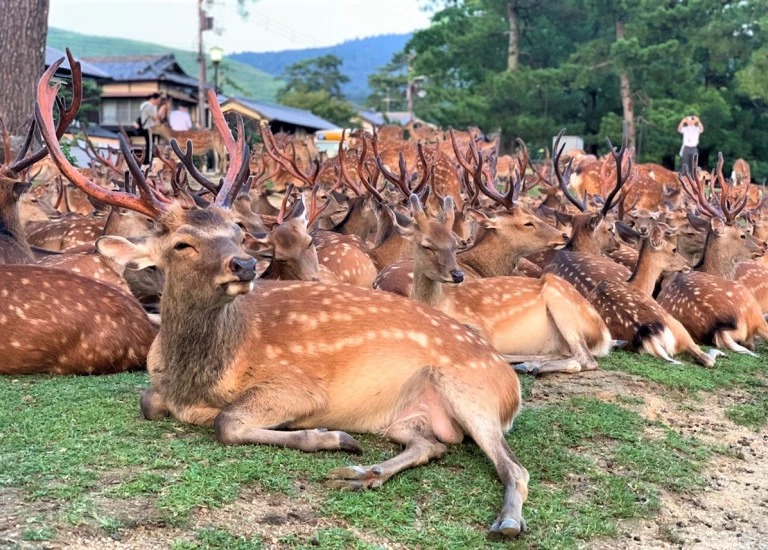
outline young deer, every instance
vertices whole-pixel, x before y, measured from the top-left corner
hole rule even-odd
[[[59,63],[53,63],[39,82],[36,116],[50,153],[61,170],[80,188],[111,204],[119,204],[157,217],[157,229],[147,241],[135,244],[118,237],[103,237],[96,243],[102,252],[131,266],[158,265],[167,275],[162,298],[163,323],[147,359],[151,385],[141,398],[143,414],[150,419],[171,415],[185,422],[213,427],[218,440],[225,444],[268,444],[310,451],[331,450],[361,451],[357,442],[342,430],[382,434],[406,447],[402,453],[377,465],[338,468],[328,474],[341,486],[352,488],[377,487],[398,472],[445,455],[445,443],[458,443],[468,434],[493,462],[505,486],[504,503],[491,531],[513,536],[525,529],[521,508],[527,494],[528,475],[503,438],[520,406],[520,387],[516,374],[490,346],[470,330],[437,311],[414,305],[410,300],[344,285],[298,282],[255,282],[255,261],[243,249],[244,234],[227,209],[248,176],[248,157],[242,120],[238,119],[237,142],[231,135],[212,90],[207,97],[216,126],[232,159],[220,190],[210,208],[185,210],[159,202],[149,189],[141,189],[141,198],[104,190],[76,173],[61,151],[53,131],[52,110],[57,91],[49,82]]]
[[[705,184],[701,174],[680,179],[684,190],[698,205],[702,212],[711,217],[702,258],[690,273],[677,274],[664,286],[657,299],[659,304],[681,322],[697,342],[724,347],[740,353],[750,353],[754,346],[754,337],[757,333],[764,339],[768,339],[768,326],[754,297],[746,287],[732,280],[737,262],[763,255],[766,243],[757,241],[736,224],[736,218],[746,205],[748,198],[746,193],[734,204],[728,202],[730,187],[722,175],[723,158],[720,154],[716,173],[722,189],[719,194],[712,191],[712,196],[719,199],[719,205],[710,204],[705,195]],[[714,186],[714,174],[709,183]]]
[[[718,352],[714,349],[708,354],[703,353],[680,322],[654,301],[652,295],[656,282],[663,272],[686,270],[688,266],[684,259],[678,255],[675,247],[664,238],[664,231],[660,225],[652,228],[648,236],[643,239],[636,267],[626,283],[608,279],[601,281],[590,293],[587,298],[605,321],[614,339],[627,341],[629,350],[642,351],[675,364],[680,363],[671,357],[681,352],[689,352],[698,362],[706,367],[713,367]]]
[[[566,282],[554,275],[545,275],[539,280],[522,277],[504,276],[465,281],[456,259],[457,242],[451,231],[454,215],[453,201],[449,196],[443,205],[442,221],[430,220],[424,212],[417,196],[411,195],[410,204],[415,222],[411,227],[414,252],[414,278],[411,298],[436,308],[474,329],[512,362],[527,362],[518,368],[523,371],[536,374],[548,372],[576,372],[598,368],[594,356],[606,356],[612,343],[607,327],[593,307]],[[463,283],[451,287],[443,283]]]

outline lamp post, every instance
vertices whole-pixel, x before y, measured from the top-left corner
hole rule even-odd
[[[214,90],[218,95],[219,91],[219,65],[222,60],[223,56],[223,52],[222,48],[215,46],[210,49],[209,52],[210,58],[213,65],[214,71]]]

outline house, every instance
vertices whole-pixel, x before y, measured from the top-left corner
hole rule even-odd
[[[130,128],[138,117],[141,104],[153,93],[165,93],[177,104],[188,105],[194,120],[196,116],[198,80],[187,75],[179,65],[173,54],[108,57],[92,57],[84,58],[90,65],[110,76],[111,80],[102,83],[101,106],[98,124],[110,130],[118,130],[121,124]]]
[[[355,117],[351,121],[352,125],[359,127],[365,131],[372,133],[373,129],[386,124],[384,117],[382,114],[372,110],[361,108],[359,108]]]
[[[285,132],[292,133],[298,131],[313,133],[319,130],[326,130],[336,128],[336,125],[306,110],[240,97],[233,97],[225,98],[221,97],[220,101],[222,110],[225,115],[229,113],[239,113],[244,117],[260,123],[264,120],[268,122],[273,132]]]
[[[45,67],[46,69],[60,58],[64,58],[64,61],[54,75],[56,77],[69,79],[71,76],[71,71],[68,59],[65,52],[51,47],[46,47],[45,58]],[[90,78],[94,79],[101,84],[104,81],[111,80],[111,76],[107,73],[99,68],[81,59],[75,58],[81,64],[81,71],[84,78]]]

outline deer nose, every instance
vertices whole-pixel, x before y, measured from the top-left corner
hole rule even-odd
[[[229,263],[229,268],[233,275],[237,276],[240,281],[245,282],[251,281],[256,278],[256,273],[255,269],[256,265],[256,261],[253,257],[247,256],[249,257],[233,257]]]
[[[649,232],[648,227],[643,226],[637,229],[638,233],[642,236],[647,236]]]
[[[562,233],[562,238],[566,241],[568,241],[570,238],[569,234],[567,233]]]
[[[464,278],[464,274],[462,271],[458,270],[451,270],[450,274],[454,283],[459,283],[463,282]]]

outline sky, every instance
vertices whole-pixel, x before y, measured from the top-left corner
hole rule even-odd
[[[203,0],[207,10],[214,18],[214,30],[204,33],[205,49],[215,46],[223,48],[226,54],[247,51],[263,52],[334,45],[349,39],[392,33],[404,33],[428,26],[429,14],[421,9],[426,0],[247,0],[246,5],[249,15],[244,20],[238,13],[236,0]],[[197,0],[50,0],[49,26],[85,34],[135,39],[188,50],[197,50]]]

